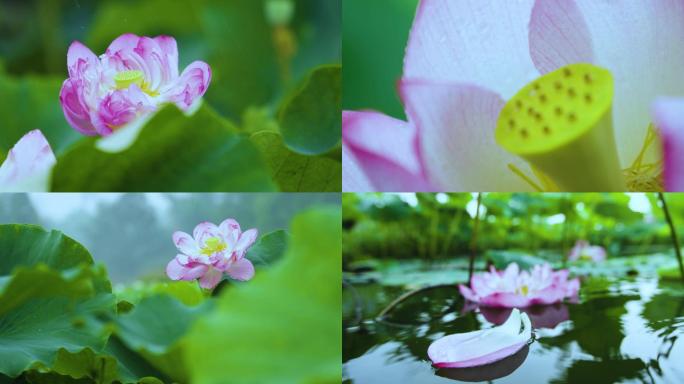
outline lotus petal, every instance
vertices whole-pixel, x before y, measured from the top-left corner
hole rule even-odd
[[[428,355],[436,368],[460,368],[471,367],[489,364],[503,359],[514,354],[526,346],[532,338],[532,329],[529,317],[515,308],[506,322],[500,326],[487,329],[445,336],[432,343],[428,349]]]

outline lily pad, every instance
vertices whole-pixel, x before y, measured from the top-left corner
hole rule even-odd
[[[262,131],[255,134],[250,138],[264,154],[271,169],[273,177],[283,192],[305,192],[309,191],[326,192],[339,192],[341,188],[341,175],[342,167],[341,162],[325,156],[306,156],[292,151],[285,146],[282,137],[279,133],[270,131]]]
[[[255,277],[253,281],[236,289],[226,290],[218,299],[217,308],[197,322],[188,335],[186,359],[193,382],[208,384],[266,382],[270,383],[339,382],[341,375],[341,340],[340,336],[341,276],[339,270],[341,263],[341,213],[339,209],[320,209],[299,215],[293,222],[291,230],[292,235],[288,250],[281,263]]]
[[[339,144],[341,137],[341,65],[326,65],[313,70],[298,89],[288,98],[281,108],[279,115],[279,120],[284,140],[287,146],[296,152],[308,155],[319,155],[329,151]]]
[[[131,147],[119,153],[105,153],[96,148],[94,139],[83,140],[58,159],[53,175],[53,191],[60,191],[181,191],[185,192],[200,191],[204,192],[221,191],[269,191],[274,189],[268,169],[256,147],[245,137],[237,133],[233,127],[206,106],[189,118],[174,106],[167,106],[149,121]]]

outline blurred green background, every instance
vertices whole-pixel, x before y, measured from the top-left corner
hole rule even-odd
[[[372,109],[381,111],[397,118],[404,118],[404,112],[396,91],[396,83],[401,77],[404,52],[418,0],[343,0],[343,48],[344,52],[343,63],[343,109],[348,110]]]
[[[605,247],[610,257],[644,254],[673,250],[670,233],[656,194],[590,193],[557,193],[535,194],[483,193],[480,213],[481,223],[477,238],[478,252],[500,261],[503,266],[516,259],[515,252],[527,265],[545,261],[562,261],[576,240],[584,239],[593,244]],[[346,267],[351,268],[365,260],[413,260],[432,261],[466,259],[469,254],[476,207],[476,194],[464,193],[375,194],[343,194],[344,262]],[[666,194],[675,226],[684,232],[684,194]]]
[[[8,75],[17,76],[30,74],[66,78],[66,50],[72,41],[79,40],[97,54],[102,54],[113,39],[126,32],[152,36],[163,34],[174,36],[178,41],[181,69],[194,60],[205,60],[212,66],[213,78],[207,97],[213,106],[231,118],[240,118],[247,107],[267,105],[275,100],[314,66],[340,61],[341,55],[341,43],[339,37],[341,22],[339,15],[341,0],[295,0],[295,13],[290,23],[296,42],[296,53],[292,59],[290,79],[280,78],[277,49],[273,40],[274,26],[269,24],[265,15],[265,0],[180,0],[176,1],[154,0],[109,0],[95,1],[73,0],[3,0],[0,4],[0,59]]]

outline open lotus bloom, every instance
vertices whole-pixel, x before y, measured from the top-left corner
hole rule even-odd
[[[528,0],[497,2],[474,0],[420,0],[408,42],[399,92],[409,121],[400,121],[375,112],[343,112],[344,191],[442,190],[455,191],[660,191],[664,187],[675,192],[684,189],[682,161],[684,97],[653,107],[660,95],[684,95],[684,3],[678,0],[641,1],[549,0]]]
[[[86,135],[108,136],[118,129],[157,110],[162,103],[173,103],[186,112],[193,110],[210,85],[211,73],[208,64],[200,61],[191,62],[179,76],[177,45],[175,39],[169,36],[141,37],[131,34],[124,34],[113,41],[102,56],[98,57],[89,49],[78,41],[72,43],[68,50],[67,59],[69,77],[63,84],[60,94],[60,100],[66,119],[73,128]]]
[[[445,336],[433,342],[428,349],[428,355],[434,366],[440,368],[465,368],[490,364],[503,359],[514,354],[526,346],[532,339],[532,329],[529,317],[515,308],[511,313],[506,322],[499,326],[487,329]]]
[[[49,182],[52,169],[56,163],[56,159],[49,144],[43,135],[40,130],[33,130],[22,137],[9,152],[5,160],[0,167],[0,192],[46,192],[49,188]]]
[[[242,232],[239,223],[233,219],[227,219],[218,226],[208,222],[201,223],[195,228],[192,236],[186,233],[178,231],[173,234],[173,240],[180,253],[168,263],[166,270],[168,276],[173,280],[192,280],[199,279],[201,288],[213,289],[221,280],[225,272],[233,279],[243,281],[249,280],[255,275],[254,267],[250,261],[245,258],[245,254],[255,241],[258,235],[258,230],[252,229]]]
[[[568,255],[568,260],[572,261],[583,260],[588,260],[596,262],[600,262],[605,260],[607,255],[605,250],[603,247],[590,245],[587,241],[583,240],[578,240],[574,246],[570,251]]]
[[[579,279],[568,279],[569,271],[565,270],[553,271],[549,264],[536,265],[529,271],[521,271],[516,263],[510,263],[504,271],[498,271],[492,266],[489,272],[474,274],[472,278],[470,287],[459,285],[459,289],[464,298],[483,306],[512,308],[516,307],[521,308],[537,305],[546,305],[560,302],[567,298],[575,297],[579,290]]]

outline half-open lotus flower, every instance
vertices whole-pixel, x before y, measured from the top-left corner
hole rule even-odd
[[[200,61],[194,61],[179,74],[178,61],[178,50],[176,40],[170,36],[140,37],[133,34],[124,34],[113,41],[102,56],[98,57],[89,49],[78,41],[73,42],[68,50],[67,61],[69,77],[63,84],[60,94],[60,100],[66,119],[73,128],[86,135],[108,136],[118,129],[141,118],[149,115],[164,103],[172,103],[185,111],[192,111],[206,91],[210,83],[211,73],[208,64]]]
[[[564,269],[555,271],[548,264],[536,265],[529,271],[521,271],[516,263],[510,263],[504,271],[498,271],[492,266],[489,272],[480,273],[473,275],[470,287],[459,285],[460,292],[467,300],[478,303],[483,306],[515,308],[522,308],[535,305],[546,305],[560,302],[567,298],[575,297],[579,290],[579,279],[568,279],[569,271]]]
[[[570,251],[568,255],[568,260],[573,261],[583,260],[587,260],[596,262],[600,262],[606,260],[606,252],[603,247],[599,246],[590,245],[587,241],[583,240],[578,240],[574,246]]]
[[[33,130],[22,137],[9,152],[4,162],[0,167],[0,192],[46,192],[49,188],[49,182],[52,169],[56,163],[56,159],[47,140],[43,135],[40,130]]]
[[[428,349],[428,355],[434,366],[440,368],[465,368],[490,364],[503,359],[514,354],[526,346],[532,339],[532,327],[527,314],[520,312],[516,307],[504,324],[487,329],[445,336],[433,342]]]
[[[233,219],[227,219],[218,226],[208,222],[199,223],[193,232],[193,236],[177,230],[173,235],[173,240],[180,253],[168,263],[166,270],[168,276],[173,280],[193,280],[198,279],[202,288],[213,289],[221,280],[224,273],[228,274],[231,278],[243,281],[249,280],[255,275],[254,267],[250,261],[245,258],[245,254],[255,241],[258,235],[258,230],[252,229],[242,232],[239,223]]]
[[[493,191],[561,190],[574,191],[662,191],[664,165],[666,190],[684,191],[684,175],[678,183],[673,175],[682,174],[684,95],[684,3],[680,0],[638,1],[548,0],[489,1],[473,0],[420,0],[408,42],[399,92],[408,118],[405,122],[373,112],[343,112],[343,191],[441,190],[458,191],[486,190]],[[662,133],[665,154],[661,153],[657,132]],[[656,103],[662,95],[681,97]]]

